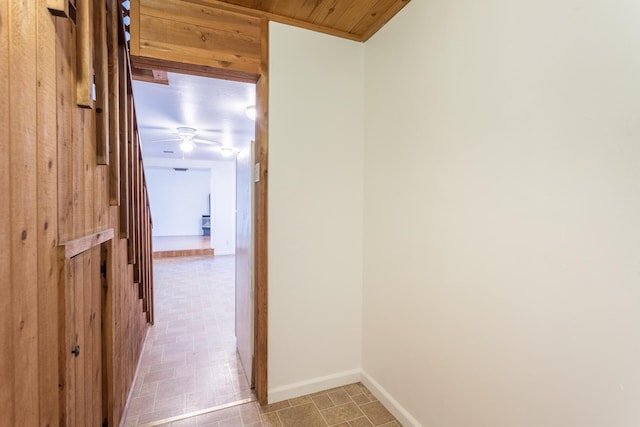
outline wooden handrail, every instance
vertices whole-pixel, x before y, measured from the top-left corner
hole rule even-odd
[[[110,228],[105,230],[60,244],[59,246],[64,249],[64,257],[68,259],[78,255],[88,250],[105,242],[113,239],[114,235],[114,228]]]

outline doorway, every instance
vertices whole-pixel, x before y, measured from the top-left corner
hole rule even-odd
[[[209,236],[215,256],[159,259],[155,260],[156,322],[150,332],[138,376],[144,379],[135,383],[127,419],[128,425],[148,425],[239,401],[255,400],[250,389],[253,382],[254,315],[253,292],[253,205],[254,171],[252,142],[255,138],[255,122],[246,116],[246,108],[255,104],[255,84],[221,81],[203,77],[167,73],[168,85],[151,82],[134,82],[134,90],[145,168],[154,171],[146,175],[155,234],[169,234],[183,222],[198,223],[207,216]],[[200,202],[203,197],[195,191],[196,181],[189,181],[189,175],[197,176],[209,172],[210,184],[205,210]],[[252,133],[234,128],[234,120],[245,120]],[[233,94],[242,96],[243,91],[247,92],[245,99],[229,99]],[[192,144],[191,150],[181,150],[185,143]],[[195,207],[189,205],[188,198],[195,200]],[[231,155],[222,151],[223,147],[232,150]],[[180,199],[168,200],[169,193]],[[229,202],[229,194],[233,194],[233,206]],[[219,120],[212,118],[217,114],[223,115]],[[211,91],[222,94],[218,98]]]

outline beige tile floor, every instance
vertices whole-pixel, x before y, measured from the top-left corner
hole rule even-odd
[[[125,421],[125,427],[145,425],[230,427],[323,427],[327,426],[348,427],[382,426],[391,427],[400,425],[364,386],[358,383],[262,407],[253,402],[195,416],[188,416],[195,412],[253,397],[236,353],[234,323],[235,294],[234,290],[235,260],[233,256],[168,258],[154,260],[154,267],[156,322],[149,332]],[[168,423],[163,421],[176,416],[185,416],[181,420]]]
[[[262,407],[255,402],[161,425],[165,427],[320,427],[330,426],[341,427],[368,427],[372,426],[393,427],[400,427],[399,423],[365,387],[358,383]]]
[[[149,331],[126,417],[125,426],[135,426],[251,397],[251,391],[236,353],[234,321],[235,294],[234,289],[235,271],[235,261],[233,256],[205,257],[154,259],[155,324]]]

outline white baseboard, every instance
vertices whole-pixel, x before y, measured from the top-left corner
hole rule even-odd
[[[362,370],[361,375],[361,381],[373,394],[396,418],[403,427],[424,427],[402,406],[376,381],[368,374]]]
[[[356,369],[322,377],[316,378],[268,390],[268,403],[274,403],[298,397],[317,392],[358,382],[361,380],[361,369]]]
[[[235,255],[235,251],[216,251],[214,248],[214,256],[220,256]]]

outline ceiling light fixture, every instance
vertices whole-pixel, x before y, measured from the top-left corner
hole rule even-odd
[[[246,108],[246,116],[250,119],[255,121],[256,119],[256,109],[255,105],[251,105]]]
[[[220,152],[224,157],[228,157],[232,156],[234,152],[233,148],[229,147],[220,147]]]
[[[180,149],[184,152],[188,153],[194,150],[194,144],[191,142],[187,140],[183,140],[180,144]]]

